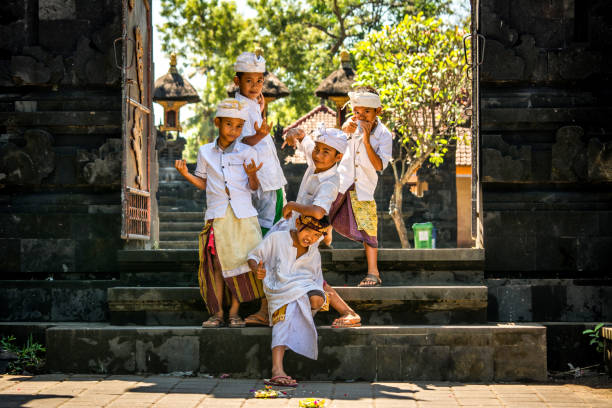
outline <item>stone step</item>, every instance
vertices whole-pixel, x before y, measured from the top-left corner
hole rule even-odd
[[[479,382],[506,381],[545,381],[547,377],[546,366],[546,328],[540,325],[516,324],[510,325],[489,324],[458,326],[383,326],[342,329],[318,326],[318,341],[319,357],[316,362],[292,353],[285,356],[285,368],[299,380],[378,380],[413,381],[417,380]],[[271,329],[266,327],[234,329],[204,329],[192,326],[175,327],[167,326],[115,326],[107,324],[46,324],[47,368],[52,372],[93,373],[101,374],[160,373],[187,371],[217,375],[228,372],[233,378],[266,378],[270,377],[271,357],[270,349]]]
[[[197,222],[204,223],[204,211],[180,211],[166,212],[160,210],[159,215],[160,222],[172,222],[176,221],[183,222]]]
[[[179,221],[167,222],[169,221],[160,222],[160,231],[183,231],[198,232],[202,230],[204,224],[203,220],[195,222],[185,222]]]
[[[175,241],[159,241],[159,248],[162,250],[197,250],[198,244],[197,240],[177,240]]]
[[[385,286],[412,285],[444,285],[461,284],[478,285],[483,283],[484,251],[480,249],[384,249],[378,251],[378,266]],[[161,241],[159,251],[133,250],[118,251],[118,261],[122,280],[132,284],[154,286],[174,286],[176,281],[182,284],[197,285],[197,275],[198,261],[197,240],[191,241]],[[325,278],[332,286],[356,285],[363,277],[368,270],[363,249],[334,249],[321,251],[322,265]]]
[[[160,242],[181,241],[193,241],[197,248],[197,243],[199,232],[189,231],[165,231],[160,226]]]
[[[468,324],[486,322],[487,296],[487,286],[404,286],[367,288],[351,287],[335,287],[339,294],[347,303],[361,315],[363,324],[377,325],[400,324]],[[107,297],[111,324],[177,325],[197,325],[208,318],[198,287],[116,287],[107,289]],[[322,324],[330,324],[337,315],[333,310],[329,313],[321,313],[317,315],[317,321]],[[256,310],[257,305],[244,305],[245,315]]]

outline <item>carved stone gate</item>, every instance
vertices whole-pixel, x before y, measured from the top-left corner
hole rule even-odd
[[[152,47],[151,8],[148,0],[123,0],[122,37],[115,41],[115,46],[122,45],[122,130],[123,152],[122,179],[122,238],[130,239],[149,240],[151,235],[151,158],[153,145],[152,93]]]

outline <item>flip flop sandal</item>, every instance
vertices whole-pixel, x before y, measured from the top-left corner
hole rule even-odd
[[[224,322],[223,318],[215,316],[211,316],[208,320],[202,323],[202,327],[205,328],[216,328],[223,327],[224,323]]]
[[[228,327],[233,328],[238,328],[245,327],[245,321],[239,316],[230,316],[229,319],[229,323]]]
[[[247,326],[269,326],[269,319],[265,318],[258,314],[254,314],[245,318],[244,321]]]
[[[282,376],[276,376],[269,379],[265,379],[264,382],[265,385],[273,386],[286,387],[295,387],[298,385],[297,381],[296,381],[289,376],[284,376],[280,375]],[[284,379],[286,381],[281,381]]]
[[[361,318],[357,316],[358,317],[354,317],[350,318],[346,316],[345,316],[335,319],[331,326],[333,328],[344,328],[361,327]],[[355,316],[357,315],[352,315]]]
[[[378,276],[371,274],[367,274],[358,285],[358,287],[372,287],[381,286],[382,282],[379,276]],[[367,284],[371,282],[374,282],[374,284]]]

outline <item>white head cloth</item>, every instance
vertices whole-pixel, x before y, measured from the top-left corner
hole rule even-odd
[[[246,121],[248,118],[248,110],[246,105],[237,100],[233,98],[227,98],[219,103],[217,106],[217,109],[215,117],[225,117],[242,119]]]
[[[325,128],[324,123],[320,122],[318,129],[313,133],[313,140],[327,145],[337,150],[340,154],[344,154],[348,144],[347,138],[345,134],[340,129],[330,128]]]
[[[262,56],[258,56],[254,53],[250,52],[243,52],[237,59],[234,65],[234,72],[253,72],[264,73],[266,69],[265,66],[265,60]]]
[[[374,108],[378,108],[382,106],[381,103],[380,96],[373,93],[367,92],[349,92],[348,94],[352,108],[357,106],[362,107]]]

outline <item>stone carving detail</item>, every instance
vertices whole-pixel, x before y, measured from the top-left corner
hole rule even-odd
[[[549,2],[525,2],[511,11],[507,3],[502,2],[483,4],[481,12],[482,33],[487,39],[483,65],[480,78],[485,81],[511,81],[516,80],[539,81],[555,81],[584,79],[605,69],[605,53],[600,51],[606,48],[598,49],[600,41],[592,41],[588,47],[573,40],[574,24],[575,19],[573,7],[560,6],[561,1]],[[595,37],[603,34],[602,28],[594,25],[589,27],[591,36]]]
[[[10,141],[0,145],[0,188],[4,185],[38,185],[55,169],[55,154],[52,147],[54,140],[52,134],[40,129],[29,129],[22,135],[25,142],[25,146],[21,147]]]
[[[557,130],[556,137],[556,142],[552,147],[552,158],[551,179],[554,181],[572,181],[585,180],[587,177],[587,166],[585,146],[582,140],[584,133],[583,129],[578,126],[565,126]]]
[[[122,145],[121,139],[107,139],[105,143],[98,149],[98,152],[90,152],[83,150],[77,151],[77,161],[82,167],[81,176],[87,184],[104,185],[117,185],[121,183]]]
[[[590,181],[603,182],[612,181],[612,142],[603,143],[597,138],[591,138],[587,143],[583,142],[584,130],[578,126],[565,126],[558,129],[556,136],[556,142],[552,147],[552,160],[551,179],[554,181],[565,181],[569,182],[584,181]]]
[[[612,142],[602,143],[598,138],[591,138],[587,147],[588,169],[588,176],[591,181],[612,181]]]
[[[531,175],[531,147],[527,146],[518,147],[507,144],[500,135],[486,135],[482,150],[483,168],[483,181],[524,181],[530,179]]]
[[[54,56],[38,45],[31,47],[24,47],[23,52],[24,55],[19,55],[11,57],[11,64],[10,69],[13,82],[19,85],[32,85],[55,84],[60,83],[65,74],[64,60],[61,56]]]

